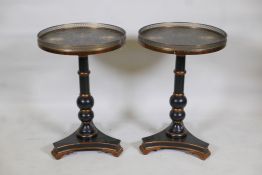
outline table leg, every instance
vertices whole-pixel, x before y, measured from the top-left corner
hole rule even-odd
[[[84,57],[79,57],[79,70],[78,75],[79,73],[80,91],[80,95],[77,100],[77,104],[80,109],[78,116],[82,123],[78,130],[71,135],[58,142],[54,143],[54,148],[52,154],[56,159],[60,159],[65,155],[77,151],[84,151],[93,150],[102,151],[107,153],[111,153],[114,156],[118,157],[121,153],[123,149],[120,145],[120,140],[110,137],[98,130],[92,122],[94,115],[92,108],[94,104],[94,100],[90,93],[89,78],[89,74],[90,74],[88,62],[88,56]]]
[[[201,159],[206,159],[210,155],[210,151],[208,149],[209,144],[205,142],[200,140],[191,134],[185,127],[183,123],[183,120],[185,117],[184,107],[186,106],[187,100],[184,94],[184,77],[186,73],[185,68],[185,56],[177,56],[176,61],[176,67],[174,71],[175,74],[174,91],[173,95],[170,98],[170,104],[172,107],[170,114],[172,121],[171,125],[169,126],[161,132],[151,136],[143,138],[143,142],[140,148],[143,154],[147,154],[152,151],[163,149],[175,149],[184,151],[192,154],[197,156]]]

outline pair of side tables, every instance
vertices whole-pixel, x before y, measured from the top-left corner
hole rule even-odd
[[[112,51],[119,48],[125,44],[125,32],[122,28],[112,25],[97,23],[74,23],[55,26],[42,30],[38,35],[38,44],[41,49],[52,53],[68,55],[78,55],[79,67],[80,94],[77,100],[77,104],[80,109],[78,116],[81,121],[81,126],[71,135],[55,143],[52,155],[57,159],[61,158],[65,155],[77,151],[95,150],[110,153],[114,156],[118,157],[123,150],[120,144],[120,140],[111,137],[101,132],[93,123],[94,114],[92,110],[94,103],[94,99],[90,93],[89,78],[90,73],[88,59],[89,55],[102,53]],[[159,23],[146,26],[140,29],[138,39],[140,44],[146,48],[156,51],[171,54],[176,54],[176,64],[174,72],[175,76],[174,87],[174,91],[170,99],[171,110],[170,115],[172,122],[167,128],[160,132],[151,136],[143,138],[143,142],[140,149],[143,154],[162,149],[175,149],[184,151],[192,154],[204,160],[211,154],[208,148],[209,144],[193,136],[185,127],[183,123],[185,116],[184,108],[187,103],[187,99],[184,94],[185,58],[186,55],[205,54],[221,50],[226,46],[227,34],[222,30],[213,26],[195,23],[180,23],[174,22],[172,23]]]

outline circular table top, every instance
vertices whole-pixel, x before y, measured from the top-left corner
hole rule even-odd
[[[72,55],[77,55],[84,56],[92,54],[102,53],[114,50],[121,47],[125,41],[125,32],[122,28],[115,26],[107,24],[97,23],[74,23],[70,24],[65,24],[52,27],[43,30],[38,33],[38,44],[40,48],[46,51],[59,54]]]
[[[225,47],[227,39],[227,34],[222,30],[213,26],[195,23],[175,22],[171,23],[162,23],[152,24],[144,27],[139,30],[139,42],[145,47],[149,49],[161,52],[180,55],[189,55],[202,54],[214,52],[222,49]]]

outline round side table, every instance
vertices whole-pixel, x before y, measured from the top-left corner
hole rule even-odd
[[[172,108],[169,114],[172,120],[172,124],[161,132],[151,136],[143,138],[143,142],[140,148],[143,154],[148,154],[149,152],[161,149],[175,149],[187,152],[199,157],[201,159],[206,159],[210,154],[208,147],[209,144],[193,136],[185,127],[183,123],[185,116],[184,108],[187,103],[187,99],[184,94],[184,77],[186,73],[185,68],[185,61],[186,55],[190,55],[205,54],[218,51],[225,47],[227,39],[227,34],[221,29],[208,25],[193,23],[172,23],[159,23],[146,26],[139,30],[139,43],[146,48],[156,51],[171,54],[176,54],[176,64],[174,72],[175,76],[174,87],[174,91],[169,101]]]
[[[89,73],[90,75],[88,60],[88,55],[102,53],[112,51],[121,47],[125,42],[125,32],[122,28],[115,26],[106,24],[94,23],[75,23],[71,24],[65,24],[48,28],[39,32],[38,37],[38,44],[41,49],[52,53],[68,55],[78,55],[79,67],[80,94],[77,100],[77,104],[80,109],[78,116],[82,123],[80,127],[75,132],[69,136],[53,144],[54,148],[52,154],[56,159],[60,159],[65,155],[77,151],[92,150],[96,150],[109,153],[116,157],[120,155],[123,149],[120,145],[120,140],[107,136],[96,128],[92,121],[94,116],[92,109],[94,104],[94,100],[90,93],[89,80]]]

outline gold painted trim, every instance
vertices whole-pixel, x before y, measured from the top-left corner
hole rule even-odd
[[[78,131],[77,135],[78,137],[85,138],[91,138],[97,136],[98,132],[97,131],[93,131],[95,132],[91,134],[85,134],[87,135],[84,134],[80,134]]]
[[[84,113],[88,113],[93,110],[90,109],[81,109],[80,111]]]
[[[52,154],[56,159],[60,159],[65,155],[78,151],[93,151],[91,150],[106,152],[104,153],[109,153],[116,157],[117,157],[123,152],[123,148],[119,145],[117,145],[116,149],[108,148],[95,147],[91,148],[71,148],[66,150],[60,151],[58,151],[56,147],[52,150]]]
[[[184,109],[182,108],[172,108],[173,111],[178,112],[184,112]]]
[[[79,143],[75,144],[77,143],[71,144],[66,144],[61,146],[55,147],[58,149],[63,148],[69,146],[79,145],[83,145],[98,144],[107,145],[114,146],[114,147],[118,145],[114,144],[100,142],[81,142],[83,143]]]
[[[79,76],[82,77],[88,77],[89,76],[91,72],[90,71],[86,72],[82,72],[78,71]]]
[[[88,97],[92,95],[89,94],[80,94],[80,97]]]
[[[150,142],[143,142],[143,145],[150,144],[161,143],[165,143],[163,144],[168,143],[183,144],[192,146],[197,147],[203,149],[207,149],[207,147],[204,147],[197,145],[189,143],[185,142],[187,143],[182,142],[172,141],[152,141]]]
[[[179,96],[184,96],[184,93],[175,93],[172,95]]]
[[[174,71],[175,75],[180,76],[184,76],[186,73],[186,71],[175,71],[177,70]]]
[[[144,154],[144,150],[146,155],[147,154],[152,151],[156,151],[162,149],[176,149],[184,151],[191,154],[195,155],[201,159],[204,160],[208,158],[211,154],[211,153],[208,148],[204,149],[208,152],[206,153],[202,152],[198,150],[196,150],[189,148],[173,146],[158,146],[146,147],[143,145],[141,145],[140,149]]]

